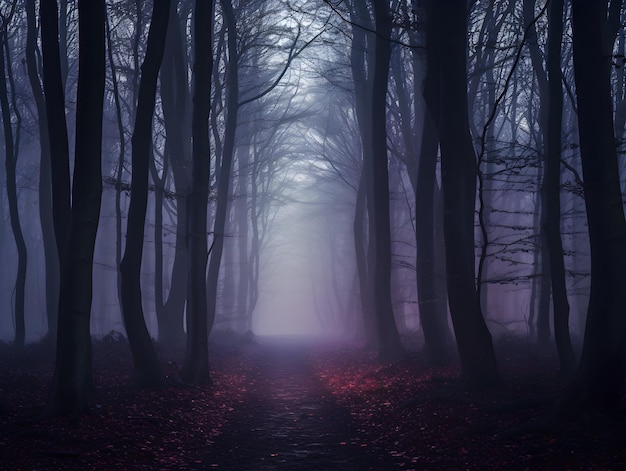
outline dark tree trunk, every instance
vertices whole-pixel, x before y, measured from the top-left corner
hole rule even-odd
[[[249,229],[248,206],[248,189],[250,149],[248,145],[243,145],[238,152],[238,195],[237,202],[235,207],[236,213],[238,252],[237,295],[237,314],[239,318],[238,329],[241,332],[249,331],[251,326],[249,322],[248,307],[249,283],[248,234]]]
[[[7,28],[5,27],[0,33],[0,107],[3,123],[7,196],[9,207],[10,224],[17,250],[18,264],[14,291],[14,315],[15,327],[14,344],[22,346],[25,342],[25,299],[27,256],[26,246],[19,218],[17,183],[17,174],[16,170],[18,150],[14,135],[7,82],[13,83],[10,59],[5,53],[8,49],[8,41]],[[17,123],[18,128],[21,120],[18,116]],[[5,69],[5,55],[7,64]],[[12,89],[13,95],[16,90]]]
[[[59,52],[59,35],[57,5],[57,1],[42,1],[40,5],[41,36],[43,63],[43,86],[45,98],[51,161],[52,203],[54,229],[58,255],[60,279],[65,275],[66,252],[71,218],[69,152],[68,135],[65,114],[65,102],[61,66],[61,56]]]
[[[411,63],[415,78],[413,87],[414,95],[411,100],[407,88],[405,71],[400,57],[396,58],[392,64],[403,138],[406,156],[402,159],[406,165],[415,199],[416,276],[419,314],[425,342],[425,351],[430,362],[434,364],[444,364],[451,359],[451,338],[447,324],[447,298],[439,299],[437,289],[439,282],[436,272],[435,229],[435,218],[434,205],[438,143],[435,124],[429,113],[424,113],[420,123],[413,125],[413,113],[417,113],[423,103],[420,98],[426,91],[426,86],[422,92],[420,58],[416,52]],[[418,152],[415,141],[417,133],[415,127],[421,125],[421,145]],[[412,40],[413,45],[418,46],[417,40]],[[413,112],[410,105],[413,102]],[[435,82],[431,79],[429,83]]]
[[[607,2],[573,0],[573,30],[574,68],[577,94],[579,133],[584,182],[585,197],[591,252],[591,287],[582,355],[573,383],[565,394],[557,411],[558,416],[566,418],[578,415],[616,417],[622,400],[626,365],[625,352],[626,325],[624,311],[626,300],[626,232],[613,125],[610,80],[611,54],[603,45],[607,14]]]
[[[126,145],[125,129],[123,120],[117,75],[117,69],[113,55],[113,47],[110,24],[108,14],[106,17],[106,35],[108,59],[110,68],[113,96],[116,114],[116,121],[119,138],[119,153],[116,170],[115,199],[116,242],[115,251],[116,281],[117,295],[119,306],[122,306],[121,291],[121,274],[119,268],[121,262],[123,246],[122,223],[122,205],[121,205],[123,190],[122,192],[123,174],[125,165]]]
[[[49,336],[54,336],[56,332],[59,288],[59,264],[58,253],[55,239],[52,206],[51,162],[46,105],[37,65],[37,32],[35,0],[27,0],[25,7],[27,18],[26,62],[29,80],[36,106],[39,127],[40,157],[40,167],[38,191],[39,195],[39,214],[41,223],[44,252],[46,301],[46,310]]]
[[[186,69],[186,57],[183,49],[180,19],[177,13],[177,2],[173,2],[171,6],[164,56],[160,74],[161,86],[161,95],[166,134],[166,151],[172,171],[176,193],[176,218],[175,253],[170,276],[170,289],[162,310],[158,310],[159,341],[168,344],[179,344],[184,340],[183,319],[188,286],[187,273],[189,269],[189,255],[186,241],[187,211],[186,203],[190,184],[189,161],[191,137],[188,125],[189,93]]]
[[[373,269],[375,253],[375,229],[372,222],[373,207],[372,188],[372,162],[373,158],[372,137],[372,80],[374,72],[374,55],[375,35],[371,32],[374,27],[366,2],[353,2],[351,17],[354,24],[351,48],[351,69],[355,90],[355,110],[360,134],[362,157],[361,173],[357,190],[353,231],[359,280],[360,300],[367,346],[371,348],[378,348],[379,339],[374,297]],[[366,30],[357,25],[365,25]]]
[[[437,149],[436,128],[434,123],[427,111],[424,121],[417,176],[415,196],[416,202],[416,262],[418,297],[418,303],[422,328],[424,333],[425,347],[429,360],[436,364],[446,363],[451,359],[450,350],[451,338],[447,322],[447,298],[440,299],[439,286],[440,282],[437,267],[435,240],[435,205]]]
[[[367,209],[366,204],[366,174],[363,169],[357,189],[355,207],[355,212],[353,224],[353,234],[355,249],[356,264],[359,286],[359,295],[365,335],[367,344],[374,345],[377,343],[376,335],[375,316],[373,310],[372,292],[368,270],[368,241],[365,233]]]
[[[194,11],[194,31],[193,35],[194,53],[193,81],[194,87],[192,122],[192,183],[188,202],[189,214],[189,232],[188,239],[190,259],[189,276],[189,293],[187,303],[187,348],[181,377],[184,381],[195,384],[210,383],[208,348],[208,330],[206,278],[206,266],[208,254],[207,233],[207,213],[209,186],[210,155],[208,125],[211,93],[211,73],[213,62],[212,52],[214,0],[196,0]]]
[[[549,258],[554,320],[554,334],[562,372],[568,375],[574,372],[576,362],[569,331],[569,306],[567,295],[563,249],[560,230],[560,204],[561,135],[563,98],[560,63],[563,28],[563,0],[551,0],[549,7],[548,53],[547,60],[548,84],[548,95],[547,128],[545,132],[545,170],[542,194],[542,227],[545,234]]]
[[[149,30],[145,57],[142,67],[134,129],[132,140],[132,163],[131,194],[128,217],[125,251],[120,265],[121,283],[122,313],[134,360],[136,381],[142,387],[151,387],[163,384],[164,378],[145,322],[142,304],[141,281],[141,262],[143,252],[148,195],[148,179],[152,141],[152,121],[154,112],[158,75],[163,56],[171,0],[155,0]]]
[[[420,318],[425,339],[425,347],[430,361],[440,364],[449,361],[450,355],[451,337],[447,321],[447,293],[438,269],[442,262],[438,259],[444,257],[443,251],[437,250],[435,237],[441,216],[437,216],[435,209],[437,188],[436,177],[437,153],[439,145],[436,126],[438,115],[439,80],[436,71],[427,70],[423,83],[422,93],[426,104],[430,109],[425,110],[422,126],[422,138],[415,176],[410,180],[414,183],[416,215],[416,270]],[[427,43],[427,52],[431,66],[436,59],[432,45]],[[427,36],[427,41],[434,39]],[[438,114],[433,116],[432,111]]]
[[[372,271],[374,286],[374,299],[379,341],[379,357],[386,361],[394,361],[403,357],[405,353],[401,343],[394,317],[391,292],[391,238],[389,200],[386,112],[386,100],[390,65],[391,45],[389,40],[391,32],[391,22],[390,9],[388,0],[375,0],[373,4],[376,25],[375,60],[372,88],[372,120],[371,124],[372,146],[372,196],[374,213],[370,214],[369,223],[375,226],[375,260]]]
[[[438,123],[442,160],[442,181],[444,201],[444,229],[449,305],[462,367],[461,379],[467,389],[495,386],[499,380],[491,336],[482,316],[475,278],[474,213],[476,194],[476,157],[469,132],[466,72],[467,28],[467,3],[463,0],[444,2],[432,0],[428,3],[427,34],[434,35],[435,40],[428,43],[436,47],[437,60],[435,64],[429,63],[429,70],[438,75],[442,92],[439,96],[439,111],[433,114],[439,116]]]
[[[227,69],[227,87],[226,120],[221,162],[217,172],[217,199],[213,235],[214,239],[210,256],[207,279],[208,315],[208,327],[210,332],[215,321],[217,301],[218,283],[223,251],[228,209],[229,191],[232,169],[239,104],[238,51],[236,21],[230,0],[222,0],[222,8],[225,23],[228,29],[227,49],[229,58]]]
[[[47,404],[49,412],[55,414],[77,414],[86,410],[88,390],[91,384],[91,356],[90,317],[92,297],[92,275],[94,248],[101,206],[102,181],[101,160],[103,101],[105,82],[105,5],[103,0],[78,0],[79,22],[79,69],[77,98],[75,158],[72,193],[72,205],[67,255],[61,280],[57,342],[56,364],[51,393]]]

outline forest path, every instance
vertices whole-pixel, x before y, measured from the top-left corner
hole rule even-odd
[[[271,470],[334,470],[351,471],[399,469],[391,464],[390,456],[359,441],[357,431],[349,413],[342,407],[336,404],[313,373],[309,358],[313,343],[302,339],[290,338],[260,339],[256,345],[245,347],[245,354],[251,365],[250,378],[244,400],[230,419],[222,434],[216,438],[210,453],[204,460],[203,469],[221,469],[242,471]]]

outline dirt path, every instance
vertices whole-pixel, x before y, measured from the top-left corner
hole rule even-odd
[[[311,344],[297,340],[273,339],[251,347],[245,353],[252,365],[252,382],[248,384],[244,401],[231,418],[222,435],[217,438],[202,469],[221,469],[242,471],[271,470],[335,470],[350,471],[398,469],[384,452],[374,449],[361,441],[348,412],[333,401],[313,374],[308,360]]]

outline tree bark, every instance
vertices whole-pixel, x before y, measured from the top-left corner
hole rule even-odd
[[[27,0],[25,7],[27,18],[27,29],[26,62],[28,75],[36,107],[39,127],[40,157],[40,166],[38,190],[39,194],[39,213],[42,231],[44,253],[46,301],[46,314],[48,326],[48,336],[54,336],[56,332],[59,286],[59,264],[58,253],[55,238],[52,205],[51,160],[46,105],[37,65],[37,32],[35,0]]]
[[[189,254],[186,239],[188,220],[188,209],[186,203],[189,194],[190,178],[190,155],[191,135],[189,131],[189,94],[185,53],[183,49],[180,19],[177,12],[177,2],[172,2],[163,61],[160,74],[161,86],[160,90],[166,133],[166,153],[170,163],[176,191],[176,218],[175,253],[170,275],[170,289],[162,310],[157,311],[159,327],[159,341],[168,344],[180,344],[184,339],[183,320],[188,287]],[[163,303],[161,295],[160,302]]]
[[[43,63],[43,87],[45,98],[51,161],[52,203],[54,229],[58,255],[60,278],[65,272],[66,253],[71,217],[69,149],[68,134],[65,113],[65,103],[59,47],[59,39],[57,1],[42,1],[39,5],[41,28],[41,36]]]
[[[560,208],[561,138],[563,98],[560,63],[563,28],[563,0],[551,0],[548,16],[549,25],[547,66],[548,78],[548,106],[545,136],[545,170],[542,193],[542,228],[545,233],[549,259],[553,306],[554,334],[562,372],[569,375],[575,371],[576,361],[570,337],[569,326],[569,306],[567,294],[563,249],[560,228],[561,215]]]
[[[216,316],[217,296],[220,269],[222,258],[228,210],[229,191],[232,169],[232,164],[234,153],[239,105],[239,84],[237,32],[236,21],[230,0],[221,0],[225,24],[228,29],[227,47],[229,60],[227,72],[228,76],[226,82],[228,86],[227,95],[225,132],[224,136],[221,163],[217,172],[217,199],[214,224],[212,251],[210,255],[207,279],[208,317],[208,328],[210,333]]]
[[[355,204],[355,213],[353,223],[353,232],[357,269],[359,280],[360,301],[367,346],[377,350],[379,340],[374,299],[374,290],[373,269],[375,252],[375,229],[372,223],[373,206],[372,189],[372,162],[373,158],[372,135],[372,80],[374,72],[374,55],[375,35],[372,31],[374,26],[366,3],[354,1],[351,10],[351,18],[353,22],[350,64],[355,90],[355,108],[361,143],[362,162]],[[357,25],[365,25],[366,30]]]
[[[61,280],[57,342],[56,363],[51,393],[47,405],[48,412],[55,414],[79,414],[87,409],[87,395],[91,382],[91,356],[90,315],[93,290],[92,275],[94,248],[101,206],[102,180],[101,162],[103,102],[105,83],[105,5],[103,0],[78,0],[79,20],[79,69],[77,97],[75,159],[72,192],[72,205],[67,255]]]
[[[374,284],[374,299],[379,341],[379,357],[385,361],[395,361],[403,358],[405,354],[395,322],[392,304],[391,287],[391,243],[387,143],[386,104],[391,52],[390,36],[391,30],[390,6],[388,0],[374,0],[373,7],[376,26],[375,59],[372,88],[372,120],[371,124],[372,148],[372,194],[374,212],[370,214],[369,223],[375,226],[375,260],[372,272]]]
[[[14,343],[20,346],[24,346],[26,329],[25,320],[25,295],[26,285],[27,251],[19,216],[17,184],[17,173],[18,139],[13,130],[12,117],[7,82],[14,84],[13,80],[10,60],[5,53],[8,49],[8,37],[6,26],[0,33],[0,109],[3,123],[4,139],[7,196],[9,207],[10,224],[17,250],[18,259],[17,270],[14,288],[14,320],[15,324]],[[18,115],[17,124],[19,130],[21,120]],[[14,86],[12,86],[12,93],[15,94]],[[5,68],[5,56],[7,64]]]
[[[212,47],[213,32],[214,0],[196,0],[194,10],[194,29],[193,33],[194,55],[193,77],[194,89],[192,119],[192,179],[191,190],[188,201],[189,215],[189,230],[188,239],[190,259],[189,276],[189,293],[187,303],[187,346],[184,364],[181,373],[181,378],[188,383],[201,384],[210,382],[208,347],[208,330],[206,278],[206,266],[208,254],[207,231],[207,212],[209,188],[209,162],[210,156],[208,122],[211,100],[211,72],[213,64]]]
[[[429,70],[438,75],[441,90],[446,92],[439,95],[438,132],[440,139],[442,162],[441,174],[444,200],[444,231],[446,254],[447,282],[450,310],[462,367],[461,380],[466,388],[473,389],[497,385],[499,379],[491,336],[482,315],[475,276],[474,214],[476,194],[476,157],[469,132],[466,71],[467,25],[467,6],[464,0],[441,2],[433,0],[428,2],[427,23],[427,33],[436,39],[428,42],[436,48],[437,60],[435,64],[429,63]]]
[[[573,28],[574,68],[577,94],[579,134],[584,183],[584,191],[591,251],[591,286],[583,348],[580,362],[571,387],[565,393],[556,413],[561,419],[579,415],[615,417],[622,401],[626,364],[624,339],[626,335],[626,318],[623,313],[626,302],[626,224],[624,217],[614,133],[610,81],[611,54],[604,42],[607,13],[607,3],[582,0],[573,0]]]
[[[151,387],[163,385],[164,379],[145,321],[142,305],[141,278],[141,264],[143,252],[148,195],[148,180],[152,141],[152,123],[154,111],[158,76],[163,56],[170,6],[170,0],[155,0],[148,35],[145,59],[142,65],[134,130],[132,138],[132,169],[130,202],[128,215],[125,251],[120,265],[122,312],[128,338],[133,355],[135,370],[135,380],[140,387]]]

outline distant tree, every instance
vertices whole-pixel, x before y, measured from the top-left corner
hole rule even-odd
[[[103,102],[105,81],[105,6],[103,0],[79,0],[79,67],[76,121],[77,122],[72,197],[71,221],[69,229],[66,259],[62,266],[60,295],[55,373],[47,406],[48,414],[79,414],[87,409],[87,395],[91,382],[91,354],[90,315],[93,290],[92,278],[94,247],[100,212],[102,187],[101,159]],[[61,105],[58,95],[55,103]],[[60,93],[58,88],[52,92]]]
[[[491,336],[482,315],[475,274],[474,211],[476,192],[476,156],[469,130],[467,99],[466,63],[467,37],[467,2],[460,0],[445,2],[430,0],[427,4],[427,23],[428,47],[433,48],[435,54],[428,54],[428,69],[438,77],[440,90],[438,100],[428,104],[436,118],[441,150],[441,173],[444,202],[444,230],[449,306],[462,368],[461,379],[465,386],[471,389],[496,385],[499,380]]]
[[[148,179],[152,140],[152,126],[159,70],[162,61],[170,9],[170,0],[155,0],[149,30],[146,50],[138,92],[137,110],[132,140],[132,167],[131,194],[128,218],[125,251],[120,265],[122,310],[125,325],[135,364],[135,373],[138,384],[142,386],[155,386],[163,383],[163,375],[145,322],[142,304],[141,285],[141,263],[143,251],[148,195]]]
[[[210,155],[208,125],[208,118],[211,105],[211,72],[213,64],[213,32],[214,0],[196,0],[193,16],[193,51],[194,57],[193,74],[194,94],[193,98],[192,127],[193,144],[192,149],[192,183],[188,202],[189,214],[188,242],[190,255],[189,280],[189,293],[187,301],[187,348],[181,377],[184,381],[195,384],[210,382],[208,347],[208,316],[206,281],[206,266],[208,254],[207,231],[207,210],[209,191],[209,161]]]
[[[582,354],[572,385],[565,393],[557,410],[559,416],[565,418],[582,415],[592,417],[598,414],[607,417],[614,417],[622,402],[626,365],[624,308],[626,304],[626,224],[624,216],[614,129],[610,82],[612,47],[615,36],[610,34],[608,18],[607,2],[592,2],[584,0],[574,0],[572,7],[573,45],[580,146],[583,171],[585,201],[591,250],[591,288]],[[622,0],[610,4],[619,12]]]
[[[25,302],[27,255],[27,250],[19,215],[17,184],[17,174],[16,170],[19,151],[19,139],[21,131],[21,116],[15,101],[15,84],[10,53],[8,26],[14,16],[16,1],[14,1],[8,15],[0,15],[0,109],[3,123],[7,195],[9,206],[10,223],[18,256],[18,264],[14,292],[14,315],[15,327],[14,344],[23,345],[25,341]],[[15,117],[16,125],[15,134],[13,128],[13,117]],[[10,111],[13,103],[13,113]]]

